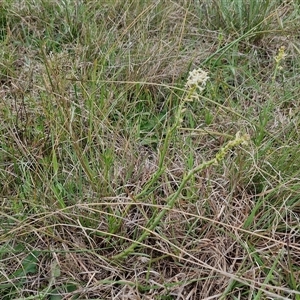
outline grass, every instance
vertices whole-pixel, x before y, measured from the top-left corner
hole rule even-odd
[[[299,113],[299,49],[300,1],[132,1],[66,1],[4,0],[0,9],[0,96],[0,222],[0,299],[300,299],[300,252]],[[187,85],[189,72],[200,68],[208,72],[209,79],[205,84]]]

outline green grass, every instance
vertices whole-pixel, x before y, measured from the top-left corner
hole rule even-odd
[[[299,143],[300,45],[299,41],[300,1],[118,1],[24,1],[4,0],[0,8],[0,224],[0,299],[300,299],[299,226],[300,200]],[[189,72],[199,68],[208,72],[209,78],[203,91],[186,86]],[[243,139],[237,140],[238,131]]]

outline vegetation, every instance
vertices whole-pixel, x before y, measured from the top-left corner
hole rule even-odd
[[[0,7],[0,198],[0,299],[14,299],[300,299],[300,158],[299,154],[300,132],[299,96],[300,92],[300,2],[296,0],[281,1],[193,0],[168,1],[136,0],[69,1],[3,0]]]

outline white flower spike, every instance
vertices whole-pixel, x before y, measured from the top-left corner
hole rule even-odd
[[[186,88],[190,88],[197,87],[202,91],[204,88],[208,79],[209,79],[208,73],[200,68],[199,69],[195,69],[189,73],[189,74],[186,85],[185,86]]]

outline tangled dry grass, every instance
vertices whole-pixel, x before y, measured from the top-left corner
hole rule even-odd
[[[299,48],[299,4],[295,1],[269,1],[265,6],[259,1],[245,1],[249,12],[263,11],[257,18],[239,6],[240,1],[220,1],[191,1],[46,1],[4,1],[0,10],[1,72],[0,83],[0,198],[0,299],[293,299],[300,299],[299,284],[300,268],[299,211]],[[186,85],[189,71],[200,66],[210,73],[205,89],[187,98],[190,85]],[[238,131],[251,138],[247,145],[238,145],[218,154],[233,140]],[[232,15],[244,17],[232,23]]]

